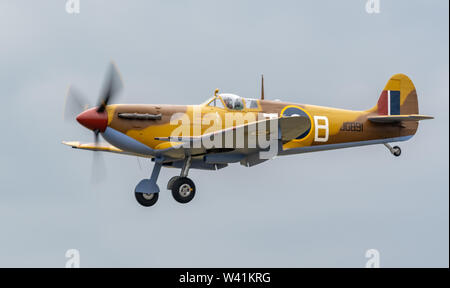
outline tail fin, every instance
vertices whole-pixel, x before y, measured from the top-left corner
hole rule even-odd
[[[377,105],[373,108],[373,112],[375,112],[379,115],[404,115],[419,114],[418,102],[416,90],[413,83],[408,76],[401,74],[397,74],[392,76],[386,85],[381,94],[378,100]]]
[[[367,111],[376,115],[369,115],[368,120],[373,122],[384,123],[409,122],[414,122],[407,125],[402,126],[411,130],[411,134],[414,134],[417,128],[417,121],[429,119],[433,119],[433,117],[419,114],[418,102],[416,90],[412,81],[405,74],[396,74],[390,78],[390,79],[383,90],[378,100],[377,105]]]

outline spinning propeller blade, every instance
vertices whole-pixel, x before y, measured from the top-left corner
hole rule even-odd
[[[103,93],[100,95],[98,105],[97,112],[101,113],[105,111],[105,109],[109,102],[113,100],[122,89],[123,85],[122,78],[114,62],[111,62],[107,78],[103,87]]]
[[[73,87],[74,86],[69,85],[67,89],[64,108],[63,115],[64,120],[67,121],[73,121],[74,118],[79,114],[86,110],[91,106],[89,102],[82,95],[78,90]]]
[[[115,99],[123,87],[123,83],[122,78],[114,62],[111,62],[107,75],[104,82],[102,92],[98,100],[98,104],[96,108],[88,109],[90,106],[80,92],[71,86],[68,87],[66,97],[64,112],[64,120],[72,120],[76,117],[77,121],[84,126],[94,132],[94,142],[97,147],[99,140],[99,134],[105,130],[107,125],[107,115],[105,112],[107,105]],[[101,153],[96,153],[100,151],[94,151],[92,167],[92,180],[96,182],[103,179],[105,175],[105,165]]]

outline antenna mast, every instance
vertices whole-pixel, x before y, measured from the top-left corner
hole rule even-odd
[[[261,75],[262,76],[261,89],[261,100],[264,100],[264,77],[265,76]]]

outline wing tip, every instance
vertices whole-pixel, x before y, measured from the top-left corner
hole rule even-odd
[[[68,146],[69,146],[73,148],[78,148],[80,146],[80,142],[76,141],[62,141],[62,144]]]

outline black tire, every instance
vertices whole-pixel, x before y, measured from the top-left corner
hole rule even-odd
[[[184,204],[189,202],[194,198],[196,189],[195,186],[194,182],[190,179],[186,177],[180,177],[174,181],[172,187],[172,195],[175,200],[180,203]]]
[[[145,193],[136,193],[135,191],[135,196],[138,203],[143,206],[145,207],[149,207],[154,205],[157,201],[159,196],[159,193],[144,194]]]
[[[401,148],[398,146],[394,146],[393,149],[394,150],[393,155],[397,157],[399,157],[401,154]]]

